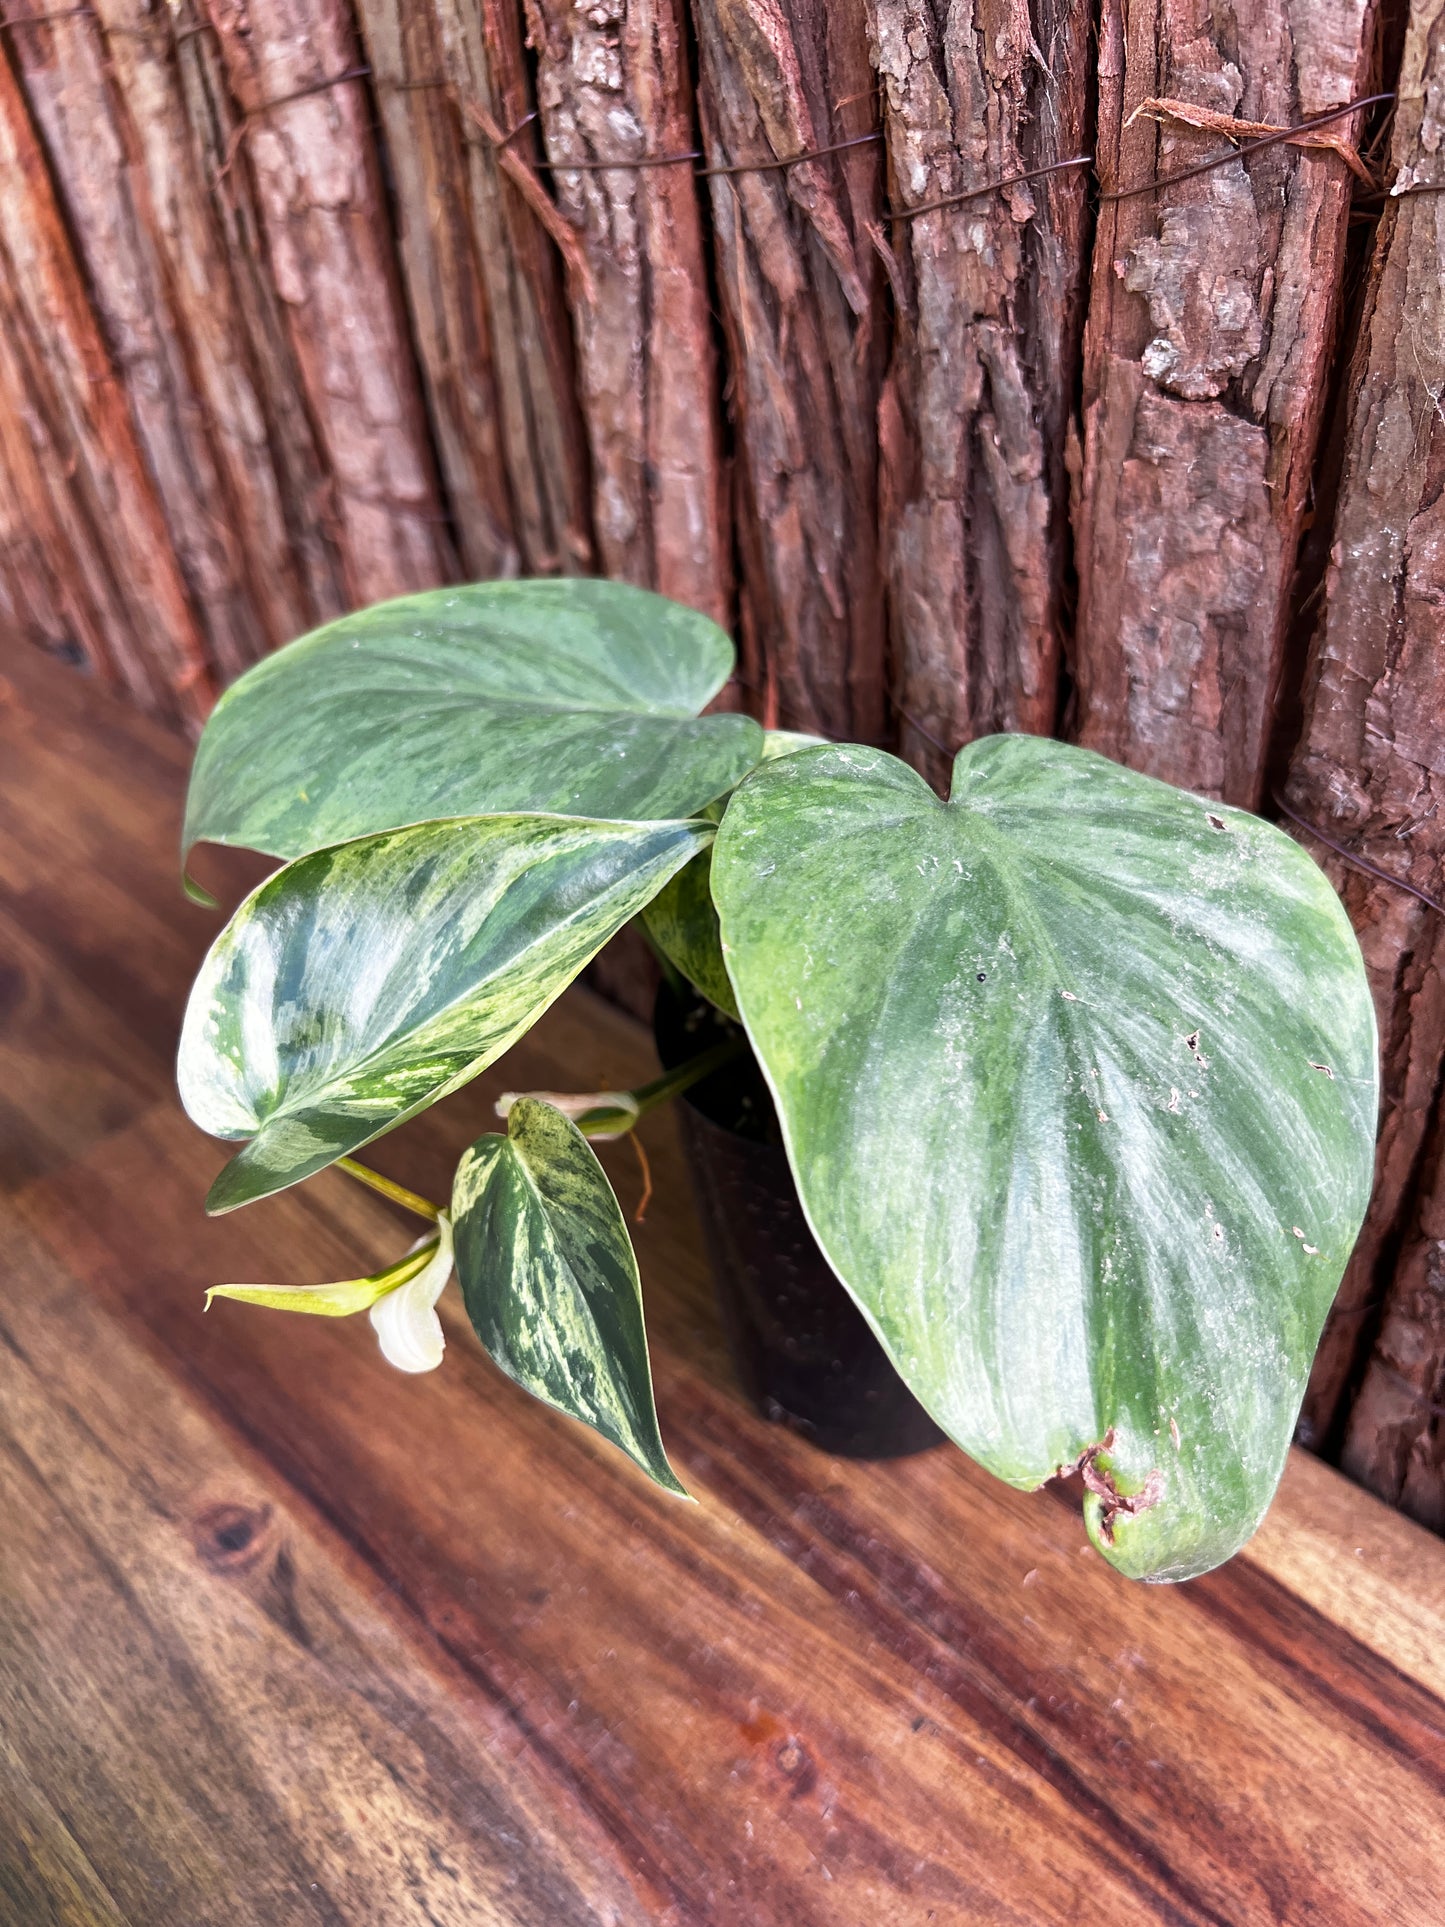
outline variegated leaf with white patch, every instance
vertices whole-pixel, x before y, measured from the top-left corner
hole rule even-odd
[[[729,790],[763,755],[764,734],[753,720],[737,714],[699,714],[732,672],[733,645],[716,623],[681,605],[627,584],[573,579],[495,582],[445,588],[378,604],[328,624],[258,662],[223,695],[205,725],[192,775],[183,841],[233,844],[291,858],[365,834],[439,818],[530,811],[615,821],[687,817]]]
[[[1374,1013],[1355,936],[1329,881],[1298,845],[1273,826],[1049,740],[995,736],[960,752],[946,805],[905,765],[879,751],[841,747],[808,751],[761,767],[734,794],[711,857],[724,951],[744,1022],[773,1089],[804,1207],[819,1242],[920,1401],[964,1449],[1011,1484],[1032,1488],[1063,1466],[1083,1470],[1090,1535],[1112,1562],[1133,1576],[1180,1579],[1220,1563],[1251,1535],[1276,1488],[1317,1341],[1370,1195],[1377,1087]]]
[[[200,1126],[220,1138],[251,1138],[215,1181],[207,1209],[223,1212],[297,1182],[383,1133],[473,1077],[520,1037],[601,947],[714,834],[710,826],[679,822],[622,824],[527,814],[444,821],[363,838],[299,859],[272,876],[246,899],[211,948],[193,988],[183,1030],[178,1075],[185,1108]]]
[[[523,1096],[509,1108],[507,1135],[485,1134],[467,1151],[456,1171],[452,1200],[457,1271],[468,1313],[482,1343],[499,1366],[520,1385],[565,1414],[583,1420],[630,1455],[658,1484],[686,1496],[665,1458],[655,1412],[637,1267],[630,1239],[608,1180],[581,1131],[554,1106]]]

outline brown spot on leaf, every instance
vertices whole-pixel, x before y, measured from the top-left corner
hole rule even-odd
[[[1086,1490],[1101,1501],[1100,1536],[1106,1545],[1113,1545],[1115,1520],[1120,1516],[1136,1516],[1158,1504],[1163,1496],[1163,1478],[1158,1468],[1151,1470],[1138,1493],[1126,1494],[1120,1490],[1110,1469],[1100,1463],[1101,1457],[1112,1449],[1115,1439],[1115,1429],[1111,1426],[1100,1441],[1086,1448],[1071,1467],[1060,1468],[1061,1473],[1075,1471],[1081,1475]]]

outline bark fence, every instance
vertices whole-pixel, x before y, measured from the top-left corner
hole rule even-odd
[[[1088,0],[0,0],[0,629],[86,665],[180,727],[195,728],[216,690],[259,655],[348,606],[454,579],[519,572],[600,571],[655,587],[718,616],[741,643],[733,701],[771,722],[890,744],[939,781],[961,742],[998,728],[1061,733],[1200,791],[1285,816],[1328,866],[1356,919],[1377,993],[1387,1074],[1376,1200],[1311,1383],[1301,1436],[1392,1502],[1445,1530],[1445,920],[1419,896],[1445,896],[1445,193],[1445,0]]]

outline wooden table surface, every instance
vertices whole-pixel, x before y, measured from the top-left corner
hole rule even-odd
[[[6,1927],[304,1927],[474,1923],[830,1923],[1429,1923],[1445,1920],[1445,1546],[1298,1454],[1258,1539],[1225,1570],[1180,1588],[1122,1582],[1088,1547],[1070,1495],[1011,1493],[948,1447],[887,1467],[832,1461],[750,1416],[731,1383],[669,1120],[645,1127],[658,1190],[638,1240],[664,1436],[699,1505],[668,1501],[590,1434],[523,1397],[488,1364],[452,1303],[444,1368],[412,1380],[385,1367],[365,1319],[320,1322],[201,1302],[208,1281],[351,1276],[411,1236],[387,1206],[335,1174],[214,1224],[199,1209],[219,1153],[179,1113],[170,1068],[187,982],[217,920],[180,898],[174,853],[187,751],[67,670],[13,649],[0,687],[0,1173],[5,1233],[0,1318],[0,1919]],[[497,1072],[372,1151],[377,1164],[434,1196],[504,1086],[618,1087],[644,1071],[649,1049],[634,1024],[574,991]],[[625,1206],[641,1189],[632,1150],[605,1148]]]

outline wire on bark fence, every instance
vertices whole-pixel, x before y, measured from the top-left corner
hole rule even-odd
[[[694,166],[706,158],[700,149],[690,149],[668,154],[548,160],[537,158],[518,164],[536,173],[634,171],[689,164],[698,178],[709,179],[788,170],[844,151],[885,141],[883,130],[874,130],[790,155],[714,166]],[[358,64],[333,77],[318,80],[244,110],[232,135],[220,173],[228,172],[252,123],[275,109],[352,82],[371,79],[382,89],[400,92],[435,89],[450,92],[500,153],[537,117],[535,110],[503,133],[476,104],[462,99],[455,82],[443,77],[397,82],[380,80],[369,65]],[[1165,190],[1276,145],[1298,141],[1359,111],[1395,99],[1392,92],[1381,92],[1354,100],[1338,108],[1239,142],[1195,164],[1125,188],[1108,188],[1100,181],[1099,203],[1103,206]],[[1002,176],[919,203],[889,204],[885,213],[890,220],[906,220],[959,206],[1060,173],[1095,167],[1094,155],[1081,154]],[[95,21],[100,32],[144,35],[154,30],[105,26],[94,8],[83,5],[48,12],[0,17],[0,30],[14,30],[82,19]],[[525,196],[576,272],[579,264],[530,194]],[[1444,183],[1411,183],[1391,192],[1388,198],[1445,190]],[[1357,174],[1368,173],[1356,152],[1342,141],[1332,144]],[[171,32],[176,43],[212,28],[212,22],[202,21]],[[1150,110],[1188,108],[1188,103],[1149,100],[1133,110],[1135,115]],[[167,32],[169,20],[157,22],[154,31]],[[1219,126],[1224,117],[1210,115],[1210,126]],[[1188,112],[1168,116],[1188,121]]]
[[[381,89],[399,92],[433,90],[446,91],[483,137],[556,245],[586,294],[591,292],[591,277],[577,234],[536,182],[537,173],[635,171],[686,165],[701,179],[779,172],[885,140],[881,128],[792,154],[715,166],[697,165],[707,157],[698,148],[657,155],[522,160],[509,151],[520,134],[538,119],[535,109],[505,131],[482,105],[463,97],[455,82],[444,77],[388,82],[360,62],[333,76],[312,81],[243,111],[230,137],[217,179],[229,172],[251,127],[268,113],[343,85],[371,80]],[[1253,133],[1248,141],[1235,140],[1218,154],[1125,188],[1099,188],[1099,205],[1108,205],[1166,190],[1272,147],[1291,142],[1333,148],[1359,176],[1368,174],[1356,150],[1343,141],[1310,142],[1309,137],[1353,114],[1395,99],[1389,91],[1360,97],[1340,107],[1286,126]],[[922,202],[888,205],[887,219],[907,220],[969,204],[987,196],[1063,173],[1095,167],[1094,155],[1081,154],[1002,176]],[[174,44],[214,28],[208,20],[173,28],[169,20],[156,21],[154,29],[107,28],[93,7],[83,5],[25,15],[0,15],[0,30],[13,31],[81,20],[94,21],[100,31],[142,36],[167,30]],[[1280,811],[1355,868],[1412,896],[1444,916],[1445,903],[1360,856],[1304,819],[1277,792],[1274,800]],[[1189,103],[1153,98],[1139,104],[1130,119],[1147,112],[1230,135],[1221,115],[1202,117]],[[1408,182],[1370,197],[1381,200],[1445,191],[1445,182]],[[904,719],[946,755],[946,746],[903,710]]]

